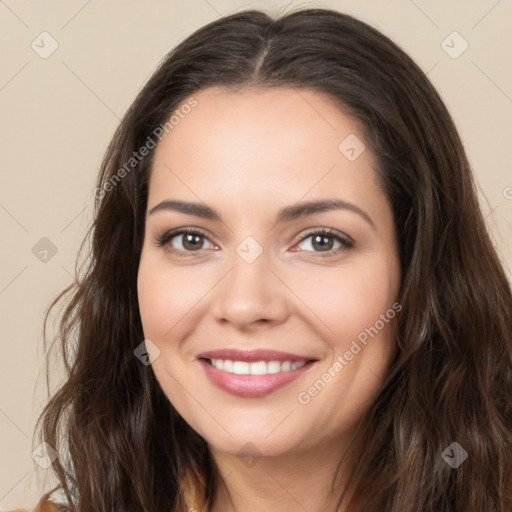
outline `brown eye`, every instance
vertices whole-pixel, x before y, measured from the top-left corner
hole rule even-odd
[[[196,250],[201,249],[203,244],[204,238],[202,235],[194,234],[184,234],[179,236],[183,237],[182,239],[182,247],[187,250]]]
[[[312,246],[316,249],[320,251],[331,250],[334,244],[334,241],[332,236],[319,235],[315,235],[312,239]]]
[[[354,243],[352,239],[346,235],[339,233],[333,233],[329,231],[317,231],[305,235],[297,246],[301,251],[321,253],[329,253],[334,254],[346,249],[353,247]]]
[[[205,235],[197,231],[187,230],[178,230],[180,231],[169,232],[165,234],[158,240],[157,245],[160,246],[164,246],[168,250],[172,252],[184,252],[182,253],[198,252],[204,249],[214,248],[214,246]]]

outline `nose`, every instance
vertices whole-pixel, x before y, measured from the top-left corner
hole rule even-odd
[[[234,253],[231,259],[231,269],[216,288],[212,308],[216,320],[222,323],[229,324],[241,330],[250,330],[263,325],[277,325],[285,321],[291,311],[286,287],[273,270],[268,267],[268,262],[264,253],[254,261],[250,263],[246,262],[238,254]]]

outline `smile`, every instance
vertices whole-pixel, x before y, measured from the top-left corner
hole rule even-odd
[[[207,359],[207,361],[213,367],[226,372],[239,375],[264,375],[280,373],[298,369],[305,365],[307,361],[283,361],[262,361],[252,362],[217,359]]]
[[[235,348],[223,348],[200,353],[196,357],[203,369],[208,379],[213,385],[230,394],[246,398],[263,397],[295,381],[317,364],[319,360],[309,355],[296,354],[262,348],[250,350]]]

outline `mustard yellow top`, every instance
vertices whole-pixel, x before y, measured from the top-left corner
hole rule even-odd
[[[60,512],[64,510],[62,506],[44,498],[41,500],[33,511],[34,512]],[[30,512],[25,509],[21,509],[20,508],[13,510],[7,512]]]

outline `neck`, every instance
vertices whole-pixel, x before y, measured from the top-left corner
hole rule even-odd
[[[211,512],[280,512],[284,510],[288,512],[319,512],[332,511],[341,512],[346,509],[336,507],[347,484],[350,467],[348,454],[343,456],[349,443],[334,445],[332,441],[320,446],[316,444],[311,448],[271,457],[253,457],[243,458],[222,452],[217,452],[212,449],[212,454],[215,461],[215,492]]]

